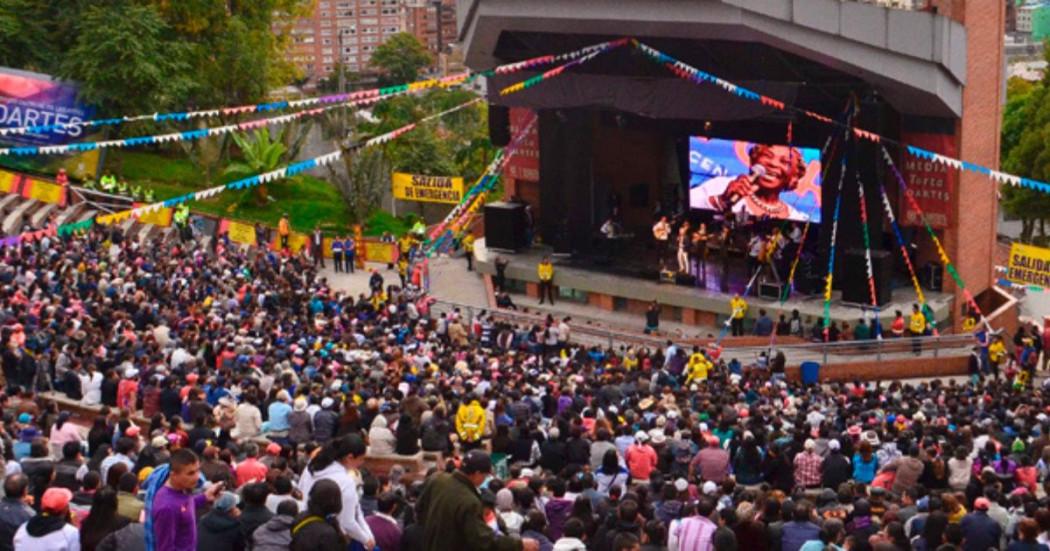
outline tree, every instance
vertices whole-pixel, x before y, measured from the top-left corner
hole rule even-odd
[[[344,151],[341,165],[334,163],[328,166],[329,176],[341,193],[356,223],[363,223],[372,211],[379,207],[384,195],[389,188],[391,175],[390,165],[382,149],[378,148],[364,148],[353,152]]]
[[[77,38],[59,66],[59,76],[79,83],[81,100],[96,107],[102,116],[156,111],[179,105],[193,85],[187,47],[173,37],[171,30],[154,7],[124,1],[117,10],[108,5],[87,8],[77,28]]]
[[[1040,83],[1030,87],[1013,81],[1009,85],[1002,132],[1003,166],[1006,171],[1030,178],[1045,181],[1050,180],[1050,71]],[[1035,229],[1039,230],[1038,241],[1045,244],[1047,240],[1046,222],[1050,215],[1050,195],[1030,189],[1005,185],[1002,190],[1002,205],[1007,214],[1022,221],[1022,242],[1036,242]],[[1050,62],[1050,45],[1044,49],[1046,57]]]
[[[392,35],[374,50],[369,64],[380,70],[383,74],[380,79],[380,85],[401,84],[408,83],[417,80],[420,71],[431,63],[432,58],[424,46],[414,35],[402,32]]]
[[[254,131],[250,137],[244,134],[236,133],[232,135],[242,155],[242,160],[233,162],[225,169],[225,175],[236,179],[240,179],[271,171],[276,169],[286,162],[286,154],[288,150],[282,140],[283,130],[272,136],[267,127]],[[266,184],[260,184],[254,187],[254,194],[259,204],[264,204],[270,199]]]
[[[54,54],[52,42],[40,38],[48,36],[47,21],[47,6],[36,0],[6,0],[0,3],[0,66],[16,67],[43,72],[49,70]]]

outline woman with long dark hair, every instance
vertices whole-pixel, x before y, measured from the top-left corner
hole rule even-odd
[[[359,500],[356,481],[348,474],[348,470],[358,468],[362,463],[367,450],[363,440],[357,433],[331,440],[317,453],[304,470],[299,481],[299,488],[303,495],[309,495],[314,485],[320,480],[329,480],[338,484],[342,497],[342,506],[338,518],[341,529],[355,541],[370,549],[374,546],[374,537],[364,517]]]
[[[745,485],[753,485],[761,483],[763,479],[762,466],[764,455],[759,447],[756,438],[749,432],[744,434],[743,442],[736,452],[732,462],[733,469],[736,474],[736,479],[737,483]]]
[[[130,521],[117,515],[117,491],[111,488],[105,487],[95,493],[89,514],[83,521],[80,527],[80,543],[82,551],[93,551],[103,538],[127,525]]]
[[[603,457],[601,466],[595,474],[595,480],[597,484],[599,493],[604,496],[608,496],[610,491],[614,487],[620,487],[621,495],[626,491],[626,487],[629,476],[627,471],[620,463],[618,453],[614,448],[606,451]]]

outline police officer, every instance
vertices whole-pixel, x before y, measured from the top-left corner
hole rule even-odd
[[[343,248],[343,241],[339,236],[333,238],[331,245],[333,263],[335,272],[339,274],[342,270]]]
[[[355,270],[356,242],[352,236],[347,236],[343,242],[343,249],[346,267],[346,271],[352,274]]]

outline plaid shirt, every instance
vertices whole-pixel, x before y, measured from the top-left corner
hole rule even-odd
[[[812,452],[803,452],[796,455],[794,462],[794,476],[796,485],[804,488],[820,486],[821,481],[821,470],[823,459],[820,455]]]

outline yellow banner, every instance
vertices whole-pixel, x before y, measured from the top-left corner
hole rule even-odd
[[[396,261],[397,257],[397,248],[396,243],[388,243],[371,240],[366,240],[365,245],[365,251],[364,260],[369,262],[388,263],[392,263]]]
[[[256,245],[257,239],[255,225],[251,224],[228,220],[226,227],[229,239],[235,243],[244,244],[252,246]]]
[[[457,204],[462,200],[464,184],[462,177],[448,177],[417,175],[402,173],[394,173],[392,177],[392,186],[393,196],[397,199],[412,201]]]
[[[57,203],[61,204],[64,200],[64,187],[41,180],[28,178],[24,186],[23,196],[30,199],[35,199],[47,203]]]
[[[308,245],[309,239],[307,234],[291,232],[288,239],[288,247],[292,253],[297,253],[302,249]],[[275,230],[273,233],[273,241],[270,248],[275,251],[281,251],[281,239]]]
[[[167,227],[171,225],[173,214],[173,208],[161,208],[153,212],[148,212],[139,216],[138,221],[141,223],[154,225],[162,227]],[[136,203],[135,206],[138,207],[143,204]]]
[[[1042,248],[1013,242],[1011,249],[1008,267],[1007,279],[1016,283],[1035,285],[1043,287],[1050,287],[1050,249]]]
[[[9,193],[13,190],[20,176],[19,174],[4,171],[0,171],[0,192]]]

